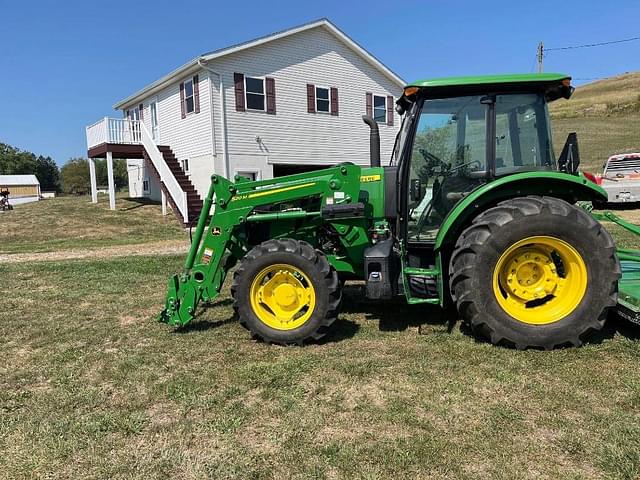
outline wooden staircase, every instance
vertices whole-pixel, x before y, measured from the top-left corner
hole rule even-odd
[[[160,184],[174,213],[182,224],[186,227],[197,222],[203,205],[203,201],[195,189],[193,185],[183,170],[173,152],[169,146],[158,146],[157,148],[161,153],[167,166],[168,166],[183,191],[187,194],[188,220],[184,219],[171,196],[165,186],[161,181],[158,173],[146,151],[143,148],[143,155],[145,164],[148,169]]]

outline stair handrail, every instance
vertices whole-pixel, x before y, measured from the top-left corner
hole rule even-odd
[[[149,157],[160,177],[160,181],[165,187],[179,211],[185,223],[188,223],[188,212],[187,195],[180,185],[172,172],[166,163],[163,156],[145,125],[144,122],[139,122],[142,143]]]

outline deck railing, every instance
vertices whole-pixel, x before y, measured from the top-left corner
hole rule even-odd
[[[141,129],[141,121],[124,118],[120,119],[104,117],[104,118],[93,124],[86,127],[87,148],[90,149],[94,147],[105,143],[124,144],[142,144]]]

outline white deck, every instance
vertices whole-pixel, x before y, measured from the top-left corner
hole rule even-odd
[[[105,117],[93,124],[86,127],[87,148],[89,149],[106,143],[115,144],[142,144],[141,123],[139,120],[123,119]]]

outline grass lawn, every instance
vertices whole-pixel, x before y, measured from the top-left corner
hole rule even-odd
[[[98,195],[98,205],[92,204],[89,196],[63,197],[21,205],[16,205],[13,211],[0,212],[0,253],[47,252],[79,248],[87,248],[118,245],[137,244],[162,240],[187,239],[188,235],[171,212],[163,218],[160,205],[144,203],[122,197],[117,198],[115,211],[109,210],[108,195]]]
[[[633,72],[594,82],[578,87],[570,100],[558,100],[550,104],[552,120],[554,147],[557,157],[560,153],[569,132],[576,132],[578,136],[582,169],[594,172],[602,172],[603,165],[609,156],[617,153],[640,152],[640,72]]]
[[[632,479],[640,476],[640,330],[614,318],[596,341],[582,348],[547,352],[520,352],[479,343],[461,329],[453,313],[397,301],[367,305],[353,289],[346,292],[342,315],[324,343],[295,349],[255,344],[233,318],[228,290],[183,333],[153,321],[163,302],[167,278],[180,269],[184,256],[134,256],[109,259],[18,263],[0,263],[2,304],[0,326],[0,478],[240,478],[244,479],[327,478],[397,479],[436,478],[545,478]],[[149,231],[162,231],[166,220],[149,216]],[[89,245],[102,245],[98,236],[88,238]],[[74,242],[64,237],[55,241],[66,247]],[[59,200],[66,213],[77,208]],[[118,220],[135,211],[114,213]]]
[[[557,156],[559,156],[568,134],[572,132],[578,133],[578,138],[581,161],[581,169],[593,172],[602,172],[603,166],[609,156],[617,153],[640,152],[640,115],[636,114],[631,116],[621,117],[586,117],[553,119],[553,131],[554,149]]]

